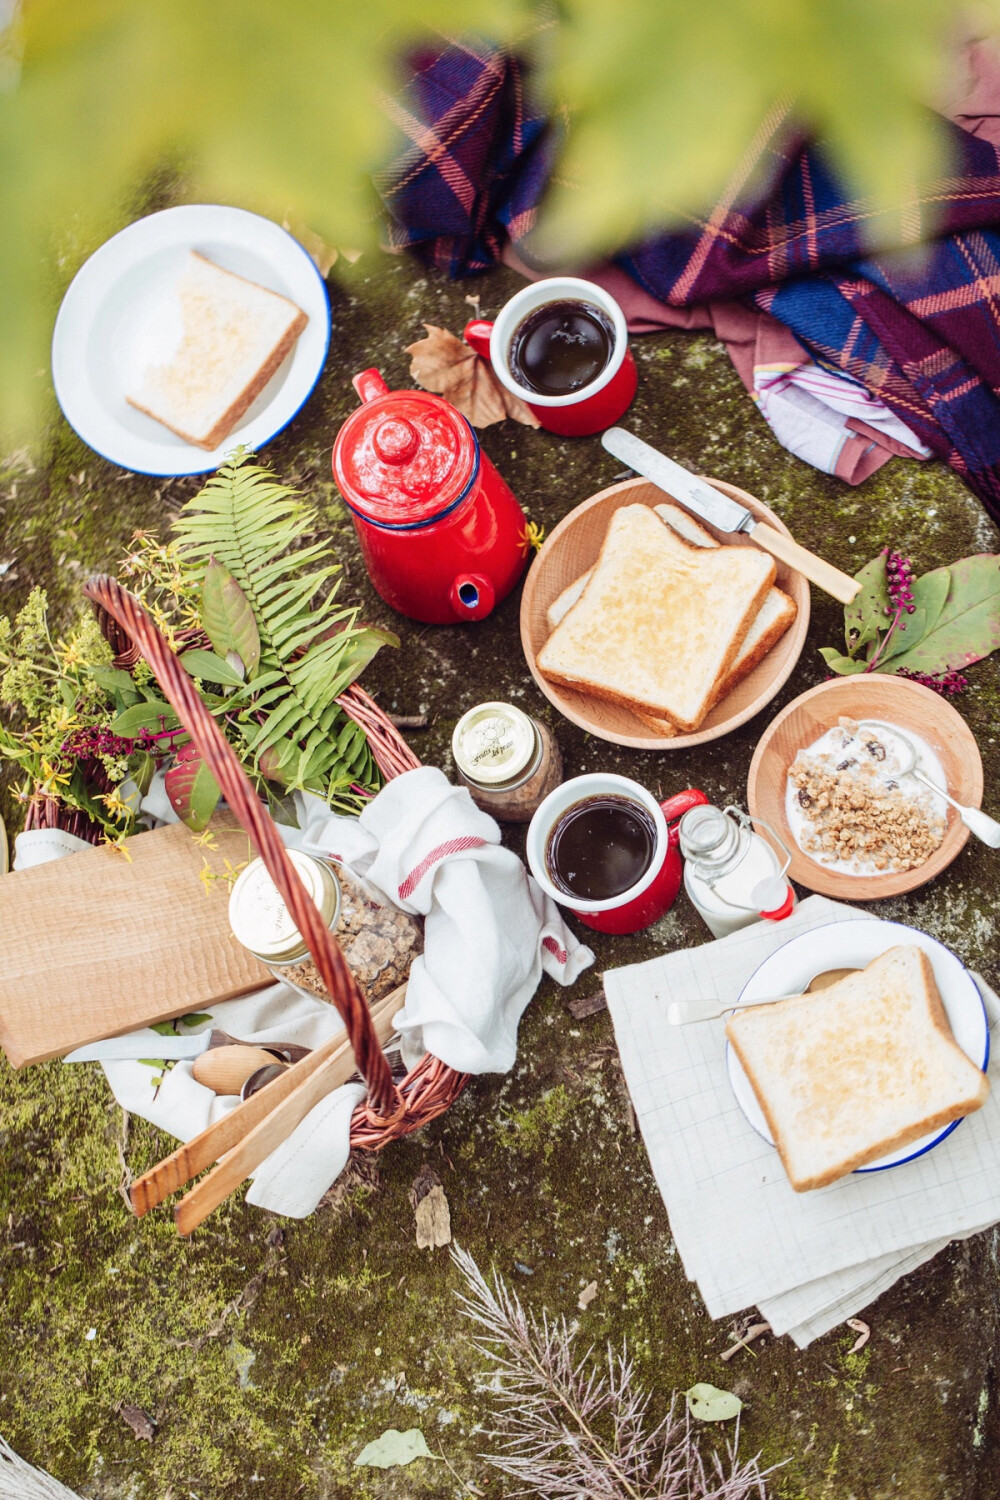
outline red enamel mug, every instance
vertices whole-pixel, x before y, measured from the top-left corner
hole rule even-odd
[[[629,347],[625,316],[615,299],[601,287],[582,278],[554,277],[537,281],[522,289],[505,304],[494,322],[475,320],[465,325],[464,340],[481,356],[490,360],[497,378],[513,394],[525,401],[545,429],[564,436],[582,436],[602,431],[616,423],[633,400],[638,383],[635,362]],[[598,376],[580,390],[561,395],[543,395],[518,382],[511,369],[510,352],[515,333],[526,317],[546,304],[561,301],[589,303],[601,310],[613,326],[613,346],[610,359]]]
[[[527,860],[532,874],[541,888],[557,902],[568,907],[585,925],[603,933],[623,935],[641,931],[660,919],[671,907],[681,886],[682,868],[677,821],[691,808],[710,800],[698,789],[683,790],[661,804],[644,787],[629,778],[611,773],[590,773],[564,782],[543,801],[530,822],[527,837]],[[565,812],[590,798],[612,795],[639,803],[653,821],[655,832],[654,852],[644,875],[629,889],[605,900],[582,900],[555,886],[548,872],[546,853],[551,833]]]
[[[368,369],[353,378],[361,403],[338,432],[332,455],[334,479],[350,511],[368,573],[378,594],[397,611],[423,623],[449,624],[482,619],[513,589],[525,567],[529,552],[527,520],[511,490],[483,451],[470,424],[449,402],[423,391],[390,391],[378,370]]]

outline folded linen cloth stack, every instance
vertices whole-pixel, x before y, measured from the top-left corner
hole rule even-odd
[[[781,924],[757,923],[721,940],[604,974],[604,984],[629,1091],[686,1274],[697,1283],[712,1318],[723,1318],[755,1304],[776,1334],[788,1333],[801,1348],[865,1307],[903,1275],[928,1260],[953,1239],[966,1238],[1000,1219],[1000,1089],[995,1082],[985,1106],[967,1119],[937,1148],[891,1171],[850,1175],[823,1189],[799,1195],[790,1187],[776,1151],[747,1123],[728,1082],[723,1020],[676,1027],[666,1021],[667,1002],[706,998],[733,1004],[750,976],[771,953],[804,931],[865,915],[853,908],[813,895]],[[992,1029],[1000,1019],[1000,1000],[977,978]]]
[[[516,1057],[518,1023],[544,971],[567,986],[593,961],[593,954],[567,928],[555,904],[543,894],[516,855],[501,846],[498,824],[476,807],[466,789],[452,786],[439,770],[425,766],[392,779],[357,819],[335,816],[320,798],[297,795],[299,829],[281,829],[289,845],[338,860],[400,908],[425,918],[424,950],[411,967],[405,1003],[394,1019],[408,1066],[428,1051],[459,1072],[508,1072]],[[148,1027],[80,1051],[102,1062],[115,1097],[127,1109],[186,1141],[237,1105],[235,1097],[218,1097],[193,1079],[190,1060],[180,1060],[156,1082],[158,1072],[138,1060],[169,1057],[170,1042]],[[351,1082],[322,1101],[256,1172],[248,1202],[294,1218],[308,1215],[347,1163],[351,1114],[364,1095],[363,1086]],[[285,1041],[315,1048],[343,1026],[334,1007],[277,984],[216,1006],[185,1037],[219,1028],[242,1040],[263,1045]],[[31,834],[23,835],[25,862],[55,854],[47,845],[37,851]],[[154,793],[149,809],[164,812]]]

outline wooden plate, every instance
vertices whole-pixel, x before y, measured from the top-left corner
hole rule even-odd
[[[809,623],[810,606],[809,585],[804,578],[777,561],[776,584],[794,600],[798,613],[791,626],[758,666],[713,708],[697,731],[670,737],[658,734],[627,709],[550,682],[537,670],[536,657],[550,632],[546,611],[561,592],[596,563],[611,517],[623,505],[642,503],[653,507],[673,499],[668,493],[645,479],[635,479],[612,486],[585,501],[568,514],[552,531],[532,564],[524,586],[520,616],[521,639],[528,666],[542,692],[566,718],[596,736],[616,744],[641,749],[681,749],[719,738],[746,722],[774,697],[791,673],[801,653]],[[788,536],[786,525],[767,506],[737,487],[710,478],[715,487]],[[750,536],[725,532],[701,522],[724,545],[754,546]]]
[[[813,743],[843,715],[856,719],[874,718],[920,735],[937,754],[947,777],[947,791],[961,803],[978,808],[982,800],[983,772],[978,745],[968,725],[944,698],[921,685],[897,676],[875,674],[840,678],[823,683],[795,699],[766,727],[754,754],[748,777],[748,805],[752,817],[769,823],[792,853],[789,876],[810,890],[840,899],[873,900],[900,894],[925,885],[951,863],[970,837],[956,810],[949,807],[945,837],[941,845],[927,861],[911,870],[867,876],[852,876],[823,866],[797,847],[785,814],[786,773],[798,750]]]

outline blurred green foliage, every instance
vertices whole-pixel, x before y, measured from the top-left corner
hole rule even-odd
[[[644,229],[705,211],[725,187],[774,102],[785,101],[828,139],[850,179],[873,197],[875,234],[891,240],[902,221],[897,205],[938,162],[939,142],[923,103],[945,87],[949,56],[970,25],[982,32],[998,18],[1000,0],[983,0],[969,13],[950,0],[559,0],[272,0],[20,0],[0,0],[15,17],[0,38],[0,305],[0,413],[7,438],[24,431],[44,399],[47,340],[59,292],[83,257],[126,219],[136,185],[166,162],[183,164],[192,197],[240,204],[277,218],[302,220],[334,245],[363,246],[378,241],[378,212],[368,177],[389,147],[388,125],[377,103],[406,44],[461,32],[493,35],[534,54],[543,99],[566,127],[559,170],[535,247],[547,256],[570,260],[622,244]]]

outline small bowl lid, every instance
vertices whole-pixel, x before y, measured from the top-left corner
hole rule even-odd
[[[521,773],[530,763],[536,751],[535,729],[531,720],[523,711],[508,703],[490,702],[471,708],[458,722],[453,733],[452,752],[456,765],[463,775],[477,784],[492,786],[507,782]]]
[[[299,932],[263,861],[257,857],[238,877],[231,892],[229,906],[230,925],[237,940],[263,962],[288,962],[303,956],[307,950]],[[333,870],[325,863],[299,851],[289,850],[288,854],[310,897],[328,926],[332,928],[337,921],[340,907],[340,887]]]
[[[364,403],[346,420],[337,437],[333,452],[333,475],[345,501],[354,512],[377,525],[394,529],[410,529],[436,520],[460,503],[479,469],[479,444],[469,424],[455,408],[440,398],[423,392],[388,392]]]

